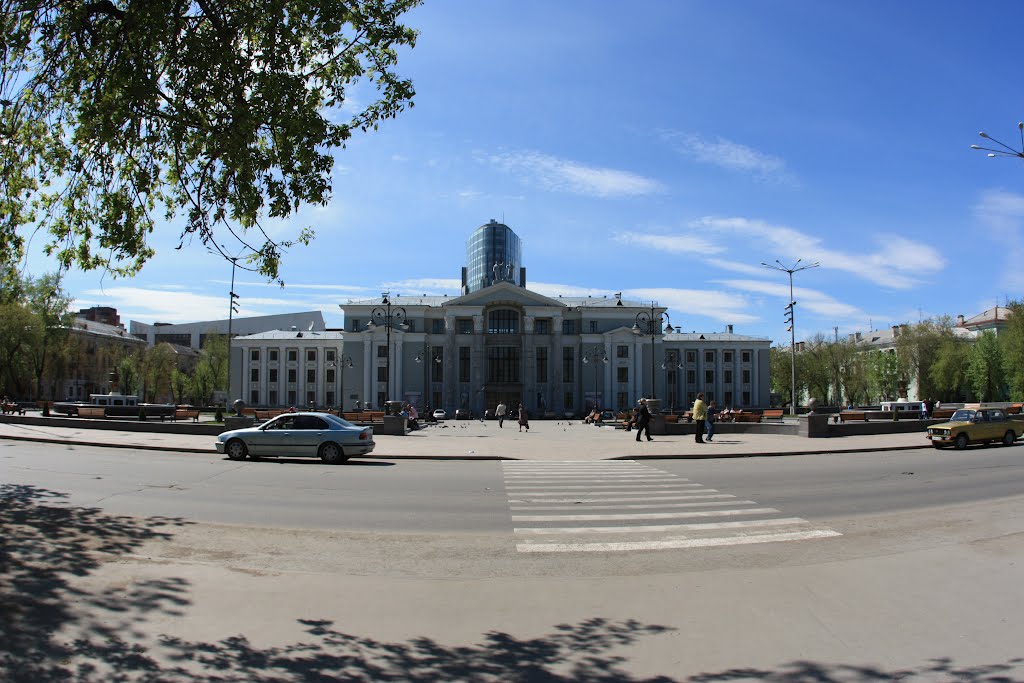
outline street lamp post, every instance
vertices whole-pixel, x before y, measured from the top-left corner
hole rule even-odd
[[[384,326],[386,333],[386,345],[387,351],[385,380],[386,392],[385,401],[390,400],[391,390],[391,372],[391,346],[390,341],[391,331],[393,327],[405,332],[409,327],[406,322],[407,314],[405,308],[398,306],[393,306],[389,297],[390,292],[383,292],[381,306],[373,309],[371,313],[371,319],[367,324],[367,329],[372,332],[377,326]]]
[[[238,302],[239,296],[234,292],[235,286],[235,277],[237,266],[238,257],[227,257],[232,263],[232,271],[231,286],[229,292],[229,320],[227,340],[227,385],[225,393],[225,407],[230,407],[231,359],[231,345],[233,321],[233,315],[238,312]]]
[[[424,373],[423,394],[423,400],[420,408],[424,409],[428,406],[430,383],[430,375],[432,364],[423,362],[427,359],[429,353],[426,342],[424,348],[414,357],[414,362],[423,364]],[[433,364],[440,365],[442,361],[441,355],[435,355],[431,360]]]
[[[654,349],[655,339],[663,320],[666,324],[664,333],[671,334],[674,330],[669,321],[668,312],[656,310],[656,304],[652,301],[649,313],[642,311],[636,315],[635,323],[631,330],[636,336],[650,335],[652,347],[651,364],[651,399],[655,399],[655,372]]]
[[[676,378],[676,372],[681,364],[675,351],[667,351],[661,367],[669,373],[669,377]],[[674,413],[674,400],[677,392],[675,388],[676,380],[670,381],[670,413]]]
[[[793,289],[793,273],[817,267],[821,264],[817,261],[811,264],[799,265],[802,259],[798,259],[792,267],[787,267],[778,260],[775,265],[762,262],[762,266],[787,273],[789,277],[789,303],[785,308],[787,317],[785,321],[789,323],[788,329],[791,333],[791,400],[790,415],[795,416],[796,410],[795,334],[795,304]]]
[[[351,357],[346,355],[342,355],[338,358],[337,363],[327,363],[328,368],[340,368],[339,399],[339,413],[344,413],[344,375],[347,368],[353,367],[353,361]]]
[[[593,391],[594,408],[599,409],[597,388],[598,384],[598,368],[597,363],[608,364],[609,360],[602,347],[596,346],[588,350],[585,350],[582,357],[582,362],[586,364],[595,363],[594,372],[594,393]]]

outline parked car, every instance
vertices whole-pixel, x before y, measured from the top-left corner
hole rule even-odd
[[[433,411],[432,415],[434,420],[445,420],[447,417],[446,410],[439,408]]]
[[[951,445],[962,451],[970,443],[984,443],[998,441],[1007,446],[1013,445],[1024,431],[1024,422],[1010,420],[1003,409],[988,408],[990,409],[960,409],[955,412],[948,422],[934,425],[928,428],[927,437],[936,449]]]
[[[458,408],[455,413],[455,420],[467,420],[472,419],[473,415],[471,410],[464,408]]]
[[[325,463],[338,464],[353,456],[370,454],[375,448],[372,428],[356,426],[333,414],[314,412],[297,412],[280,415],[259,426],[224,432],[217,437],[216,450],[234,460],[243,460],[248,456],[255,458],[262,456],[299,456],[320,457]]]

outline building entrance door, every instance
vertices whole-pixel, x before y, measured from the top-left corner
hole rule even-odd
[[[493,415],[498,404],[504,402],[507,408],[507,418],[512,416],[522,401],[521,391],[516,390],[512,391],[508,390],[486,390],[486,408]]]

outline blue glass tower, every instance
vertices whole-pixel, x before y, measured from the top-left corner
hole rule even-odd
[[[466,283],[467,294],[503,281],[511,282],[522,287],[520,270],[521,264],[521,239],[507,226],[492,219],[487,223],[478,228],[467,241],[467,267]]]

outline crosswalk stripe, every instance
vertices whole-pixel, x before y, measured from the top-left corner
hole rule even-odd
[[[583,504],[560,506],[547,506],[525,505],[512,506],[512,512],[523,511],[593,510],[626,509],[631,510],[656,508],[661,509],[708,507],[727,505],[756,505],[756,501],[744,500],[717,500],[711,501],[676,503],[630,504],[594,505]]]
[[[657,483],[638,482],[634,483],[622,482],[618,483],[587,484],[583,485],[565,484],[559,483],[555,484],[559,489],[566,490],[584,490],[623,487],[627,484],[637,490],[645,490],[671,488],[689,488],[700,487],[700,484],[670,483],[661,484]],[[537,488],[537,485],[528,485],[506,486],[506,490],[512,491],[524,488]]]
[[[778,513],[779,511],[773,508],[754,508],[752,509],[681,512],[673,513],[650,513],[598,515],[512,515],[511,520],[516,521],[529,521],[533,522],[562,521],[619,520],[644,519],[665,519],[695,517],[735,516],[743,515],[766,514]]]
[[[689,531],[707,531],[764,527],[800,525],[811,524],[807,520],[797,517],[760,520],[755,520],[667,525],[622,526],[606,527],[518,527],[513,530],[515,534],[534,535],[577,534],[657,533]]]
[[[627,503],[641,501],[681,501],[720,498],[736,498],[732,495],[717,493],[710,495],[704,495],[699,492],[695,495],[688,492],[683,492],[678,495],[666,495],[654,496],[635,494],[628,497],[611,498],[602,496],[598,497],[579,495],[562,498],[551,498],[547,497],[533,498],[523,498],[509,499],[510,505],[526,505],[554,503],[571,503],[578,504],[601,503]],[[707,491],[714,491],[712,488]]]
[[[680,549],[803,540],[841,536],[837,531],[823,529],[810,531],[713,538],[687,539],[676,539],[656,541],[613,542],[593,543],[519,543],[516,547],[519,552],[599,552],[645,550]]]

